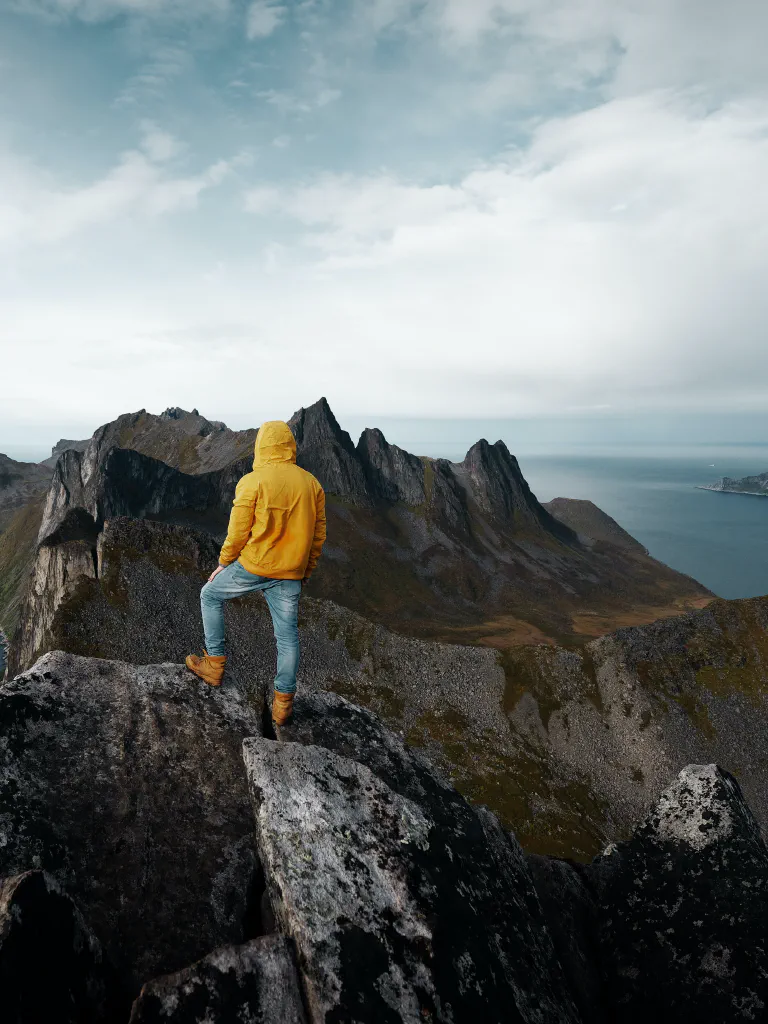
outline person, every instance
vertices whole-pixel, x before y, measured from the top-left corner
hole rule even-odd
[[[200,593],[205,645],[203,657],[192,654],[185,659],[188,669],[211,686],[221,685],[226,663],[223,602],[253,591],[262,591],[270,610],[277,647],[277,672],[274,682],[273,719],[278,726],[286,723],[292,715],[299,655],[298,608],[302,587],[308,582],[318,562],[326,536],[325,494],[317,479],[296,464],[296,442],[287,422],[272,421],[262,424],[256,437],[253,471],[242,477],[237,486],[226,539],[220,551],[219,564]]]

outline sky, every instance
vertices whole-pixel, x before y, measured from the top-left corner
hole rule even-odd
[[[0,0],[0,442],[84,434],[124,411],[182,405],[238,427],[289,414],[325,394],[339,417],[560,420],[566,436],[574,420],[647,423],[766,422],[768,385],[768,87],[768,3],[758,0]]]

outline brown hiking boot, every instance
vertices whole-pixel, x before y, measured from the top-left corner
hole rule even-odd
[[[216,687],[221,685],[227,658],[226,656],[210,656],[204,649],[204,658],[196,655],[188,655],[185,661],[187,668],[200,678],[210,685]]]
[[[286,724],[292,716],[293,710],[293,701],[294,695],[292,694],[275,691],[272,709],[272,718],[275,725],[282,726]]]

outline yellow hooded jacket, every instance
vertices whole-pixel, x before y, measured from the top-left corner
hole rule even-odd
[[[225,566],[237,560],[249,572],[270,578],[299,580],[309,577],[317,564],[326,535],[325,495],[321,485],[314,476],[296,465],[296,442],[288,425],[280,420],[262,424],[256,438],[253,471],[242,477],[237,486],[226,539],[221,550],[219,562]]]

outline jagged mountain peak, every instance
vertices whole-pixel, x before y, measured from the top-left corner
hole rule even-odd
[[[297,443],[297,463],[316,476],[327,491],[359,505],[369,504],[370,499],[363,468],[349,434],[341,428],[327,401],[324,397],[311,406],[299,409],[288,422]]]
[[[307,407],[303,407],[293,414],[288,423],[294,434],[298,445],[306,447],[330,441],[339,445],[349,454],[354,455],[354,445],[349,434],[341,428],[325,397],[321,397],[318,401]]]
[[[482,510],[498,520],[534,529],[543,529],[565,541],[574,542],[578,539],[573,531],[550,515],[533,494],[523,475],[518,462],[501,439],[491,444],[484,438],[472,445],[460,466],[471,481],[473,495]]]

